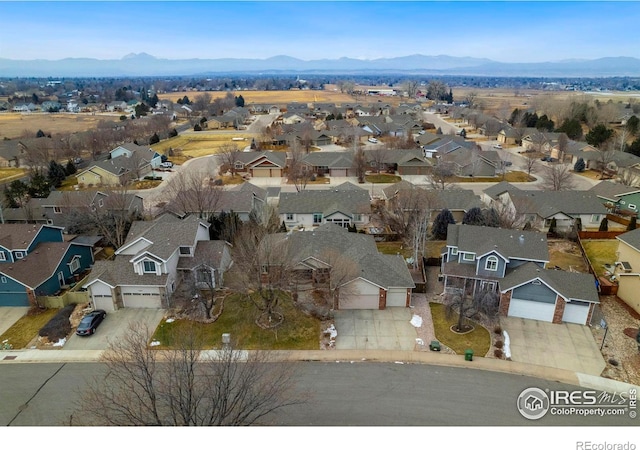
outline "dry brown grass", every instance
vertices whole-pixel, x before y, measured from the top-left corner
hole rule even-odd
[[[25,133],[33,138],[39,129],[46,133],[57,134],[79,132],[94,129],[99,121],[106,121],[119,122],[119,115],[110,115],[102,114],[98,115],[84,114],[73,114],[57,113],[55,114],[43,113],[21,114],[19,113],[2,113],[0,116],[0,139],[6,137],[10,139],[14,139],[20,137]]]
[[[338,92],[324,90],[320,91],[316,90],[293,90],[289,91],[241,91],[231,92],[235,96],[242,95],[246,104],[253,103],[266,103],[283,104],[291,102],[322,102],[351,103],[355,101],[352,96]],[[168,99],[175,102],[185,96],[192,100],[204,92],[174,92],[161,94],[157,97],[161,99]],[[211,95],[212,99],[223,98],[227,95],[227,92],[207,92]]]
[[[15,179],[21,178],[27,171],[24,169],[18,168],[14,168],[4,167],[0,169],[0,182],[6,182],[11,181]]]
[[[236,144],[240,150],[251,143],[251,135],[246,133],[232,133],[216,134],[213,132],[202,132],[198,133],[186,133],[160,142],[152,146],[155,151],[164,154],[171,148],[179,151],[183,158],[192,158],[214,154],[218,152],[221,146],[228,144]],[[246,141],[233,141],[232,138],[243,137]],[[179,163],[178,157],[169,157],[175,163]]]

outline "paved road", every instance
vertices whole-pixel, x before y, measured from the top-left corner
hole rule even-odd
[[[447,426],[473,426],[584,425],[629,426],[638,424],[637,420],[627,418],[611,417],[546,416],[535,422],[521,417],[516,408],[517,397],[523,389],[534,386],[543,389],[577,389],[571,386],[524,376],[471,369],[412,364],[357,362],[349,363],[298,362],[298,388],[311,393],[309,403],[283,411],[274,417],[274,425],[332,426],[356,425],[369,426]],[[4,387],[0,407],[0,426],[47,426],[68,425],[81,389],[89,380],[104,373],[104,366],[98,363],[32,364],[4,363],[0,371],[0,385]]]

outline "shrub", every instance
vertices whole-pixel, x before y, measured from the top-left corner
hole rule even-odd
[[[42,337],[47,337],[49,341],[56,342],[66,337],[71,331],[70,317],[76,306],[72,304],[63,308],[44,326],[40,330],[38,334]]]
[[[497,334],[502,334],[502,330],[503,331],[500,325],[498,325],[494,327],[494,333]]]
[[[494,345],[498,349],[502,349],[504,345],[504,342],[500,340],[497,340]]]
[[[497,358],[502,359],[502,358],[504,354],[502,350],[500,349],[495,349],[494,352],[494,356]]]

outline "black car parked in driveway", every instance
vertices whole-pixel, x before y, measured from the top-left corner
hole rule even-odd
[[[83,317],[81,321],[76,330],[76,334],[80,336],[88,336],[94,334],[96,329],[106,316],[106,311],[102,310],[94,310]]]

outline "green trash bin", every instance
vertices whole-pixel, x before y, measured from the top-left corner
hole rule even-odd
[[[429,345],[431,351],[441,351],[441,347],[439,341],[435,340],[433,340],[432,342],[431,340],[430,347]]]
[[[465,360],[468,361],[472,361],[473,359],[473,351],[472,349],[469,349],[465,350]]]

